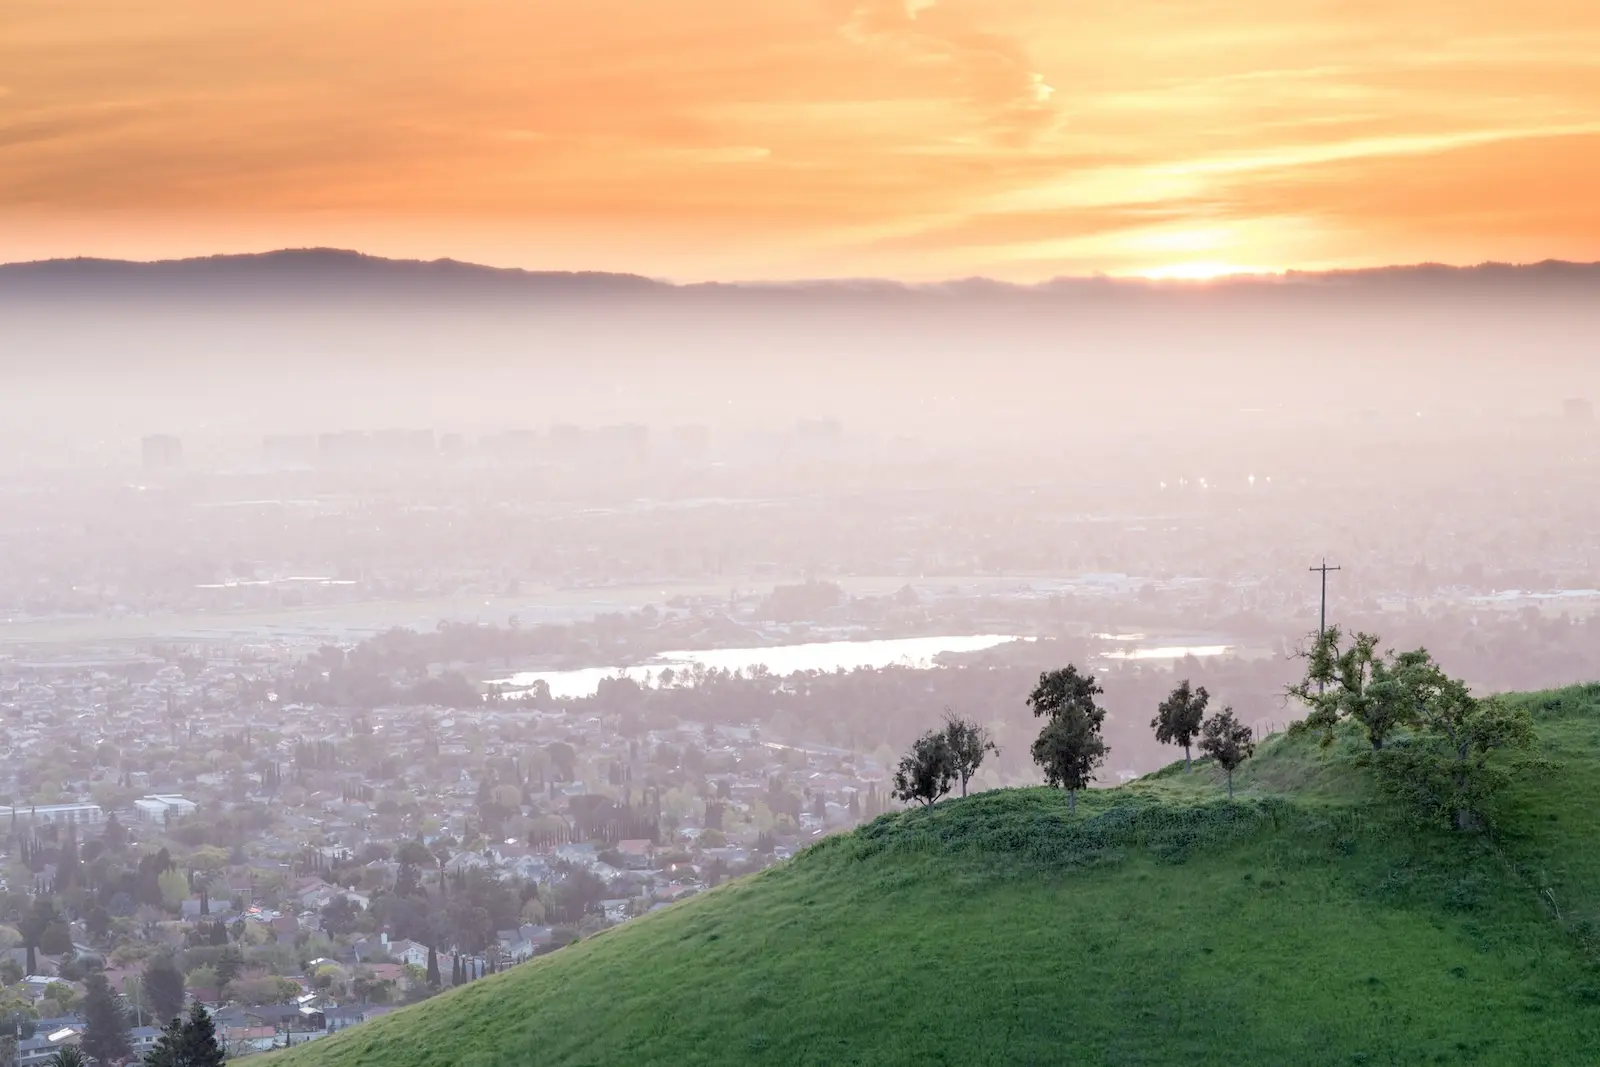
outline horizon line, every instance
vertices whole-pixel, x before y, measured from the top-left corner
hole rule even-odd
[[[955,276],[933,281],[910,281],[886,275],[840,275],[766,279],[685,281],[623,270],[590,270],[494,265],[446,256],[432,258],[387,256],[334,246],[286,246],[251,252],[223,252],[200,255],[144,259],[83,255],[0,262],[0,271],[78,264],[137,267],[157,267],[306,256],[338,257],[367,263],[412,266],[460,267],[489,272],[545,277],[583,277],[629,279],[680,289],[703,287],[750,288],[873,284],[923,290],[978,283],[1020,290],[1039,289],[1066,283],[1102,282],[1166,288],[1199,288],[1244,283],[1270,283],[1306,279],[1370,276],[1393,272],[1465,272],[1485,270],[1525,271],[1542,268],[1597,269],[1600,262],[1551,258],[1517,262],[1488,259],[1472,263],[1425,261],[1374,266],[1315,269],[1180,263],[1126,273],[1059,274],[1033,282],[1010,281],[983,274]]]

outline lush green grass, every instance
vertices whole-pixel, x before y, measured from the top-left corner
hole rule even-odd
[[[415,1065],[787,1064],[1030,1065],[1594,1064],[1600,1056],[1600,687],[1518,697],[1534,710],[1548,767],[1503,798],[1493,835],[1468,837],[1414,828],[1378,804],[1350,736],[1324,750],[1309,738],[1276,737],[1238,778],[1239,803],[1226,804],[1214,769],[1171,767],[1140,782],[1090,795],[1069,818],[1064,797],[1043,789],[997,791],[886,819],[819,845],[793,861],[398,1014],[272,1059],[272,1067],[411,1067]]]

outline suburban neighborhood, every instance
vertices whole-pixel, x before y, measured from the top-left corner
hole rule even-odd
[[[0,1018],[20,1064],[38,1063],[83,1037],[90,978],[99,974],[128,1014],[133,1055],[152,1045],[166,1019],[196,1001],[212,1010],[219,1038],[232,1058],[316,1039],[450,987],[495,973],[789,856],[811,840],[882,812],[887,789],[882,765],[844,750],[764,741],[760,727],[681,723],[658,729],[614,716],[574,715],[553,700],[482,700],[469,707],[334,707],[283,700],[274,690],[285,664],[258,653],[207,657],[126,655],[118,663],[7,664],[0,674],[0,711],[7,723],[0,829],[6,843],[0,933]]]

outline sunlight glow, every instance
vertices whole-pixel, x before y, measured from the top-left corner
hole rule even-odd
[[[0,261],[63,255],[168,256],[329,244],[391,255],[580,270],[619,270],[684,280],[876,275],[922,280],[981,274],[1021,281],[1098,274],[1187,279],[1422,262],[1593,260],[1600,252],[1600,213],[1587,206],[1600,179],[1600,5],[1591,0],[1542,0],[1530,5],[1464,5],[1438,0],[1376,5],[1231,0],[1216,5],[1020,0],[699,0],[686,4],[467,3],[407,0],[400,25],[374,0],[283,4],[150,0],[114,4],[0,3]]]
[[[1283,269],[1257,266],[1251,266],[1215,261],[1195,261],[1171,264],[1149,268],[1135,272],[1133,276],[1154,280],[1208,280],[1222,277],[1258,275],[1282,275]]]

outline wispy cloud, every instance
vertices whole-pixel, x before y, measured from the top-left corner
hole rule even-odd
[[[669,5],[623,0],[232,1],[151,0],[80,18],[71,4],[0,5],[0,259],[16,218],[47,234],[50,221],[105,217],[155,243],[185,216],[256,233],[266,219],[299,218],[307,241],[330,219],[428,254],[470,223],[546,248],[554,233],[587,264],[690,277],[748,260],[751,272],[941,274],[991,271],[1023,278],[1074,270],[1199,270],[1220,263],[1297,267],[1425,258],[1600,257],[1600,222],[1587,189],[1600,183],[1600,8],[1586,0],[1464,6],[1453,0],[1300,5],[1263,0],[1184,4],[1140,0],[683,0]],[[78,237],[55,251],[95,251]]]
[[[959,102],[972,106],[986,123],[988,137],[1003,146],[1024,143],[1049,125],[1056,117],[1051,101],[1054,91],[1040,71],[1035,68],[1019,38],[982,29],[970,8],[957,7],[948,0],[856,0],[841,28],[847,40],[857,45],[895,51],[913,63],[933,66]]]

